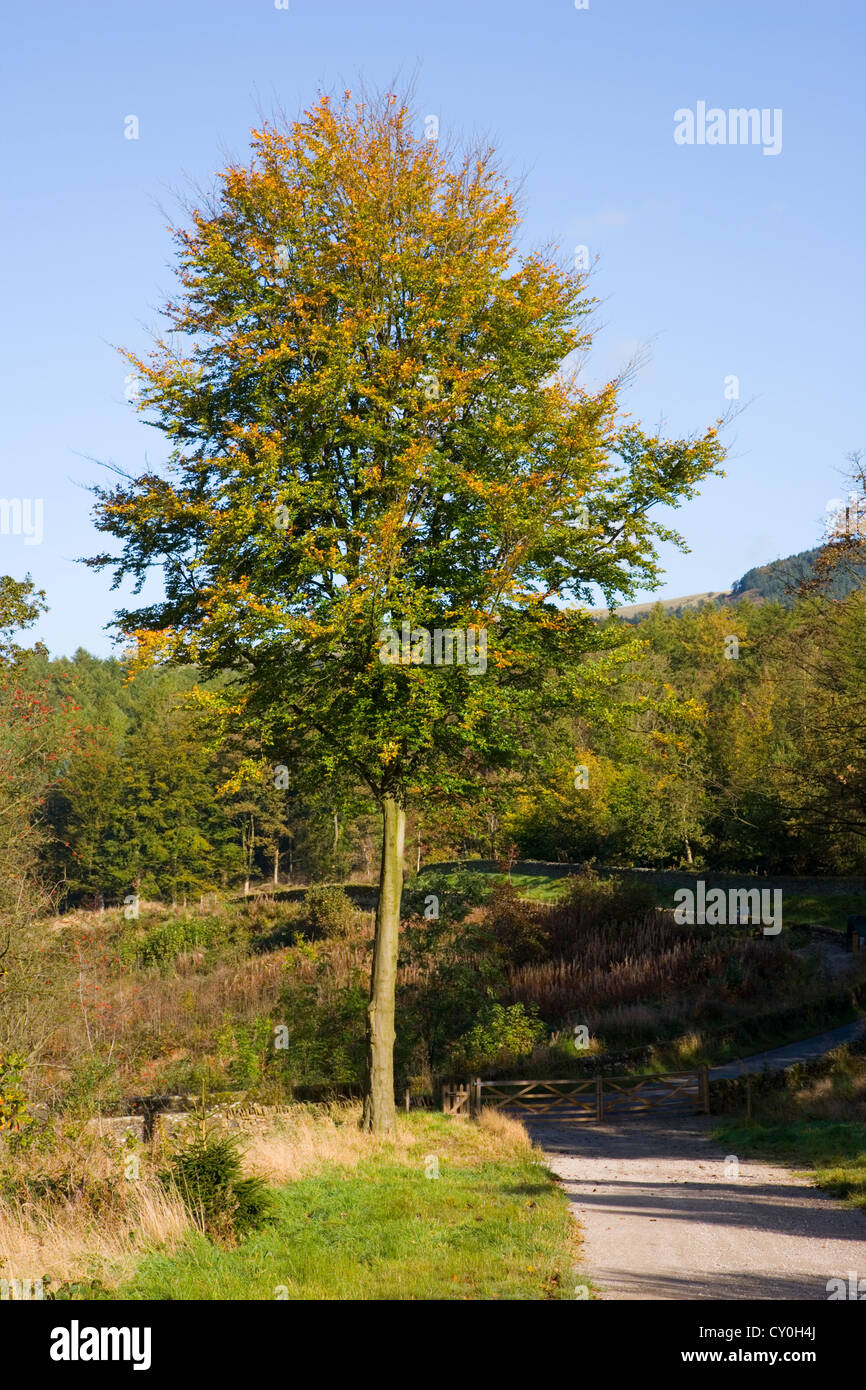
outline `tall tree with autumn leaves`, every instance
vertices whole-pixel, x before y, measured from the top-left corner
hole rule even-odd
[[[483,769],[519,768],[530,732],[574,704],[602,700],[608,647],[620,639],[594,626],[583,607],[595,583],[611,598],[655,583],[657,539],[679,539],[649,517],[652,506],[686,498],[722,457],[715,429],[689,441],[662,440],[619,418],[617,380],[591,392],[561,366],[590,348],[586,283],[547,251],[520,253],[518,211],[490,148],[457,155],[422,137],[407,103],[392,94],[355,103],[348,92],[339,103],[323,97],[300,121],[253,131],[251,159],[226,169],[211,200],[177,231],[179,293],[165,308],[169,331],[146,360],[130,359],[142,382],[139,408],[174,446],[169,465],[98,491],[97,526],[122,542],[122,551],[89,561],[141,582],[152,565],[164,570],[164,600],[117,616],[136,641],[139,661],[195,662],[205,677],[230,671],[234,679],[204,697],[225,717],[250,724],[277,761],[337,787],[365,786],[382,809],[382,853],[369,1012],[365,1127],[382,1132],[394,1125],[394,1002],[406,805],[471,795]],[[487,635],[487,664],[430,664],[419,634],[405,663],[382,662],[382,632],[405,624],[413,631],[482,629]]]

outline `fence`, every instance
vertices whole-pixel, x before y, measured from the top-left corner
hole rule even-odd
[[[679,1113],[710,1112],[708,1067],[703,1067],[693,1071],[660,1073],[632,1076],[614,1075],[580,1079],[487,1081],[480,1078],[446,1082],[442,1089],[442,1108],[445,1113],[458,1116],[477,1115],[484,1106],[550,1119],[599,1121],[614,1115],[636,1115],[658,1110]]]

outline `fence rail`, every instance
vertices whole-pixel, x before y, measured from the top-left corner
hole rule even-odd
[[[602,1121],[607,1116],[646,1113],[657,1110],[682,1113],[709,1112],[709,1076],[707,1066],[698,1070],[626,1076],[620,1074],[581,1079],[484,1080],[480,1078],[446,1082],[442,1089],[442,1108],[445,1113],[460,1116],[477,1115],[484,1106],[554,1119]]]

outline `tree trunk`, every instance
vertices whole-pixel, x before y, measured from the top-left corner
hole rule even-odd
[[[274,856],[273,879],[274,886],[278,886],[279,882],[279,868],[280,852],[278,844],[274,850]]]
[[[405,828],[405,810],[391,795],[383,797],[383,831],[378,904],[376,918],[370,1001],[368,1010],[365,1088],[362,1128],[373,1133],[385,1133],[393,1130],[395,1123],[393,1052],[395,1036],[395,999]]]

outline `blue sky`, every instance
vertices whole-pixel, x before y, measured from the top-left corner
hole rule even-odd
[[[44,499],[43,542],[27,546],[24,535],[0,534],[0,572],[33,576],[52,606],[38,632],[56,654],[112,650],[105,628],[117,603],[106,578],[75,562],[104,544],[91,525],[88,485],[106,474],[93,459],[135,470],[164,456],[161,441],[124,400],[125,367],[112,345],[145,349],[171,282],[172,245],[166,229],[191,181],[207,186],[229,155],[243,157],[250,127],[279,104],[294,117],[320,90],[414,80],[418,115],[437,114],[442,133],[488,136],[523,187],[525,244],[587,245],[600,260],[591,282],[602,303],[589,376],[599,381],[644,346],[650,355],[623,402],[643,423],[683,434],[702,428],[726,409],[725,378],[738,376],[742,411],[730,430],[727,472],[675,515],[692,553],[665,552],[664,596],[726,587],[750,566],[815,544],[827,500],[839,494],[846,453],[866,443],[864,424],[864,280],[862,268],[865,8],[860,0],[591,0],[583,11],[570,0],[292,0],[284,11],[271,0],[151,0],[142,4],[19,2],[5,19],[2,91],[4,302],[1,497]],[[782,109],[782,152],[765,156],[759,145],[676,145],[674,111],[706,106]],[[126,116],[139,118],[139,140],[124,139]]]

